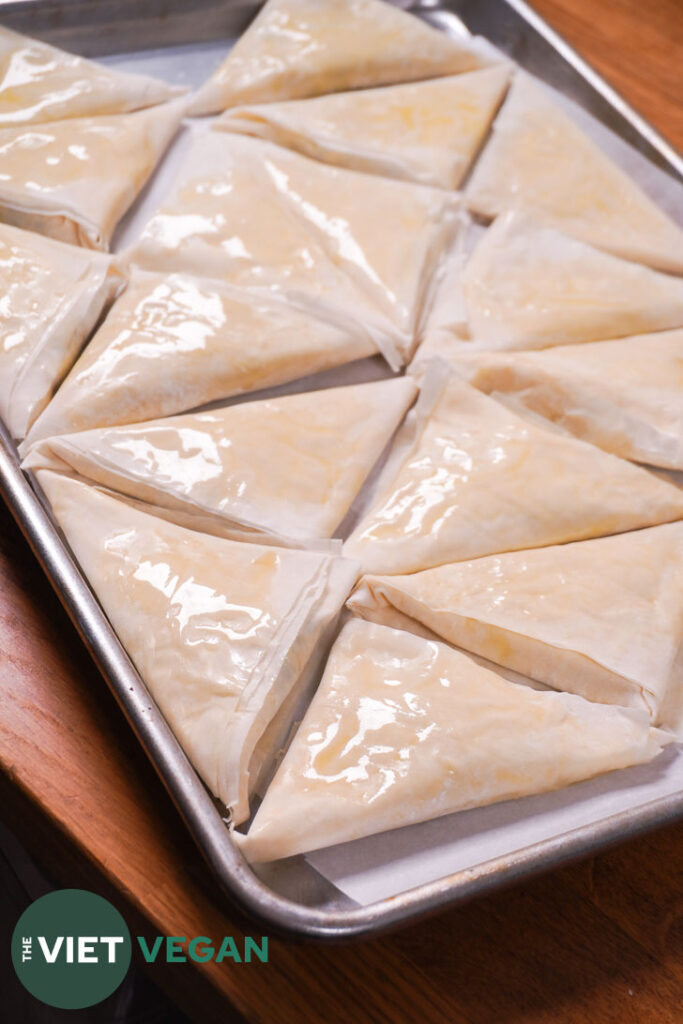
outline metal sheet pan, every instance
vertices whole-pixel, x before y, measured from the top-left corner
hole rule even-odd
[[[254,871],[235,847],[218,807],[197,776],[112,629],[39,493],[20,470],[16,447],[0,423],[0,491],[148,755],[225,893],[267,931],[301,938],[335,940],[364,936],[402,925],[450,905],[480,896],[683,817],[683,791],[535,844],[367,906],[359,906],[337,890],[300,857]],[[488,38],[527,69],[576,100],[600,120],[670,174],[683,173],[683,163],[672,147],[567,46],[522,0],[427,0],[404,4],[448,32],[461,33],[464,26]],[[182,0],[121,0],[116,4],[78,0],[44,3],[39,0],[13,0],[0,6],[0,22],[82,53],[97,55],[235,37],[246,25],[259,5],[249,0],[199,0],[190,6]]]

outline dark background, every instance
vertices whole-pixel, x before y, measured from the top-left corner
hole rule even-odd
[[[106,1000],[94,1007],[76,1011],[55,1009],[42,1004],[26,991],[16,977],[9,954],[0,957],[0,1019],[7,1024],[107,1024],[189,1024],[186,1017],[173,1007],[166,997],[134,962],[120,988]],[[59,887],[52,882],[37,865],[13,833],[0,823],[0,931],[4,950],[8,950],[13,930],[19,917],[31,902],[48,892]]]

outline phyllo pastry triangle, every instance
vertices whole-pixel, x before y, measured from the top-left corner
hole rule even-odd
[[[355,580],[358,568],[352,563],[318,552],[290,550],[231,541],[188,530],[137,510],[78,481],[43,470],[37,474],[57,520],[112,625],[173,731],[211,792],[228,807],[235,824],[247,818],[256,765],[260,768],[270,752],[259,748],[260,740],[306,679],[306,670]]]
[[[348,603],[355,613],[386,625],[407,627],[418,624],[458,646],[553,687],[578,694],[590,700],[645,709],[654,721],[673,727],[683,711],[683,661],[679,655],[683,638],[683,522],[576,543],[497,555],[442,566],[411,575],[365,577]]]
[[[663,270],[683,272],[683,232],[574,122],[553,100],[545,88],[525,74],[517,74],[500,113],[494,123],[492,136],[475,168],[466,192],[469,207],[481,216],[494,217],[512,208],[525,209],[555,228],[622,257],[639,261]]]
[[[41,417],[36,422],[24,449],[40,438],[98,427],[138,422],[189,410],[213,401],[283,383],[377,353],[375,345],[367,335],[314,316],[278,298],[187,275],[150,274],[134,271],[128,286]]]
[[[601,251],[536,222],[520,212],[512,212],[497,219],[479,241],[461,275],[463,323],[450,325],[454,346],[462,335],[464,352],[473,348],[491,350],[535,349],[609,339],[683,326],[683,281]],[[432,330],[428,321],[425,334],[432,350],[438,350],[440,338],[431,339]],[[443,328],[436,327],[435,334],[443,333]]]
[[[240,847],[252,861],[269,861],[450,814],[457,811],[556,789],[602,773],[652,760],[668,737],[651,728],[646,713],[591,703],[573,695],[538,691],[510,682],[449,647],[408,633],[355,619],[344,627],[333,649],[319,689]]]
[[[414,572],[440,564],[496,553],[603,536],[683,518],[683,492],[643,469],[586,443],[526,419],[452,375],[438,361],[425,380],[422,395],[399,435],[379,482],[374,502],[346,543],[344,552],[360,561],[365,572],[389,574]]]
[[[683,329],[616,340],[553,348],[540,352],[488,353],[454,356],[452,364],[458,373],[479,389],[508,404],[538,414],[573,435],[621,457],[673,470],[683,470]]]
[[[0,415],[14,438],[21,439],[47,402],[78,354],[85,340],[122,281],[110,257],[69,246],[2,224],[0,229]]]
[[[421,82],[335,94],[311,99],[234,108],[227,111],[212,127],[265,138],[327,163],[352,169],[449,189],[458,187],[478,150],[505,92],[510,72],[504,64],[464,74]]]
[[[363,483],[391,437],[418,390],[410,378],[399,378],[240,404],[203,413],[153,421],[126,427],[111,427],[52,438],[33,447],[24,468],[51,468],[76,473],[101,485],[164,510],[168,517],[199,521],[207,532],[247,539],[274,538],[282,543],[304,546],[313,539],[331,537],[347,513]]]
[[[122,72],[88,60],[0,26],[0,128],[18,126],[67,118],[122,113],[162,103],[185,90],[144,75]]]
[[[477,68],[492,60],[484,43],[479,40],[454,39],[390,4],[379,0],[269,0],[221,65],[195,95],[191,109],[194,114],[215,113],[237,104],[301,98],[369,86],[377,86],[459,73]]]
[[[447,244],[453,240],[461,223],[460,199],[457,194],[327,166],[264,141],[224,132],[197,133],[170,198],[150,220],[128,256],[145,269],[160,271],[180,270],[226,279],[240,285],[278,291],[307,302],[312,310],[331,310],[337,318],[355,322],[372,334],[396,366],[409,355],[431,299],[433,277]]]
[[[181,99],[164,105],[128,114],[61,120],[39,125],[0,129],[0,215],[4,221],[70,243],[97,249],[108,249],[114,229],[140,192],[178,129],[184,110],[185,101]]]

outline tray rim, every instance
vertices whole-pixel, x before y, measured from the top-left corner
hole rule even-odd
[[[668,168],[680,177],[683,177],[683,155],[642,115],[586,60],[554,29],[535,10],[526,0],[501,0],[511,7],[569,63],[596,92],[628,122],[635,131],[645,139],[652,148],[656,150]]]
[[[325,909],[299,903],[270,889],[257,875],[239,851],[217,807],[195,771],[125,651],[80,569],[38,488],[20,468],[16,446],[0,420],[0,493],[178,810],[188,830],[214,872],[223,892],[246,914],[276,935],[299,939],[334,941],[372,936],[517,883],[651,830],[683,819],[683,790],[535,843],[521,849],[367,905]],[[535,32],[539,33],[657,150],[673,171],[683,175],[683,162],[671,145],[643,118],[523,0],[497,0],[515,10]],[[41,7],[41,0],[20,0],[22,9]]]

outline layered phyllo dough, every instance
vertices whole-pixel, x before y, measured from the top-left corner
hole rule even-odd
[[[683,521],[598,539],[497,555],[444,565],[410,575],[364,577],[348,604],[356,614],[385,625],[412,628],[422,626],[451,643],[557,689],[574,693],[595,702],[616,704],[644,710],[654,722],[678,729],[683,725],[683,585]]]
[[[425,382],[421,399],[406,421],[380,479],[374,501],[345,544],[345,553],[361,562],[365,572],[387,574],[415,572],[433,566],[499,552],[538,547],[618,533],[683,518],[683,492],[641,468],[585,443],[521,417],[504,405],[478,391],[437,363]]]
[[[214,401],[277,385],[377,353],[377,349],[368,334],[312,315],[304,309],[264,293],[254,293],[217,281],[180,274],[167,275],[133,271],[130,283],[29,435],[24,451],[38,439],[98,427],[139,422],[190,410]]]
[[[421,82],[335,94],[311,99],[231,108],[215,122],[214,127],[264,138],[330,164],[431,186],[453,189],[459,186],[479,148],[506,90],[510,72],[504,64],[463,74]]]
[[[129,426],[104,428],[55,437],[36,445],[23,465],[26,469],[50,468],[78,474],[105,487],[153,506],[153,510],[179,521],[238,539],[265,540],[301,546],[320,538],[330,538],[346,516],[360,488],[392,436],[418,389],[409,378],[399,378],[240,404],[203,413],[173,417]]]
[[[0,129],[0,216],[3,221],[70,243],[96,249],[108,249],[115,228],[146,183],[179,127],[186,100],[180,99],[164,105],[126,114],[60,120],[40,124]]]
[[[530,350],[609,339],[683,326],[683,280],[610,255],[536,221],[516,210],[498,218],[478,242],[465,266],[457,254],[449,261],[425,330],[425,338],[419,358],[476,350]]]
[[[241,845],[249,860],[268,861],[435,818],[457,811],[552,790],[609,771],[649,761],[658,754],[667,737],[651,727],[646,712],[595,704],[573,695],[538,691],[510,682],[447,645],[383,626],[356,620],[345,625],[331,653],[320,687]]]
[[[99,253],[88,252],[2,224],[0,228],[0,415],[14,438],[21,439],[48,402],[52,394],[74,361],[105,307],[122,284],[122,277],[109,257]]]
[[[184,90],[148,76],[121,72],[0,26],[0,129],[70,118],[116,114],[136,110],[165,102]]]
[[[621,457],[671,470],[683,470],[683,330],[678,329],[623,339],[557,347],[540,352],[486,352],[469,354],[453,347],[449,350],[451,366],[477,388],[526,414],[538,415],[574,436]],[[419,377],[429,365],[428,353],[419,350],[412,369]]]
[[[492,61],[489,49],[481,40],[453,39],[383,0],[269,0],[226,58],[193,98],[192,112],[196,114],[214,113],[239,104],[268,102],[307,97],[365,87],[432,78],[472,70]]]
[[[476,166],[467,188],[468,205],[476,214],[491,218],[511,209],[525,209],[548,225],[621,257],[641,262],[662,270],[683,273],[683,232],[574,122],[557,104],[546,89],[527,74],[518,73],[493,127],[492,137]]]
[[[324,553],[277,548],[232,541],[188,530],[137,510],[80,482],[44,469],[37,477],[49,500],[55,516],[112,625],[171,728],[211,792],[226,805],[235,824],[249,817],[249,798],[271,750],[262,750],[264,733],[271,743],[278,716],[300,692],[322,644],[358,574],[356,564]]]
[[[459,196],[443,191],[330,167],[267,142],[224,132],[197,133],[169,197],[148,223],[128,256],[145,269],[164,272],[179,270],[217,277],[243,286],[282,293],[306,304],[313,312],[320,311],[370,333],[396,367],[410,354],[431,302],[433,277],[448,245],[455,239],[462,222]]]

